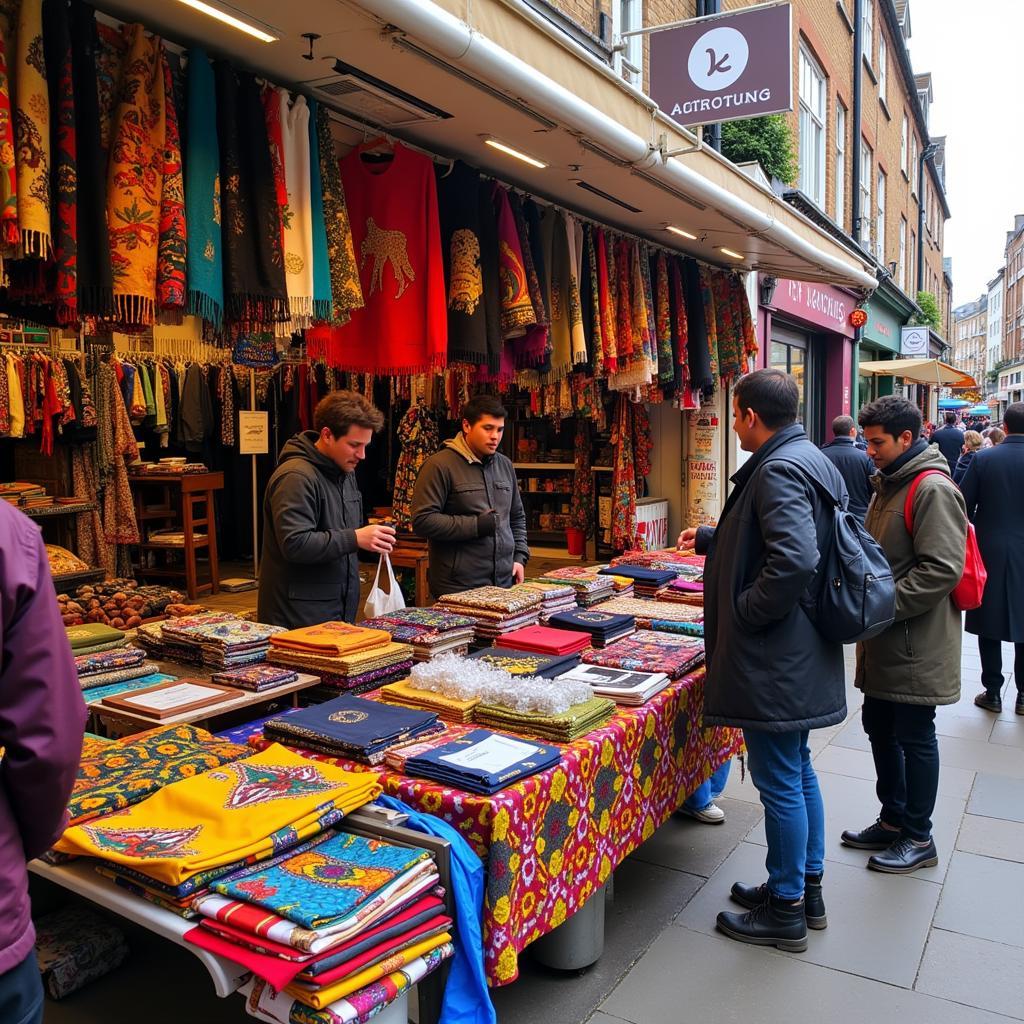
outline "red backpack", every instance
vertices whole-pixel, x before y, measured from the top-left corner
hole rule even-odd
[[[981,605],[987,577],[987,572],[977,542],[974,525],[968,521],[967,528],[965,563],[962,577],[950,595],[956,607],[962,611],[974,610]],[[904,514],[907,530],[912,533],[913,529],[912,507],[915,494],[919,484],[927,476],[934,474],[946,476],[941,470],[931,469],[920,472],[912,482],[905,499]]]

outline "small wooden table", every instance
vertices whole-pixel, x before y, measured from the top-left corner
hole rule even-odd
[[[390,558],[393,566],[397,568],[406,568],[415,570],[415,591],[414,604],[418,607],[423,607],[428,603],[430,593],[427,578],[427,571],[429,560],[427,552],[417,547],[405,547],[399,542],[391,553]]]

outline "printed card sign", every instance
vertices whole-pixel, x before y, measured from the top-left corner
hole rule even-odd
[[[269,453],[269,414],[265,411],[239,411],[239,453],[245,455],[259,455]]]

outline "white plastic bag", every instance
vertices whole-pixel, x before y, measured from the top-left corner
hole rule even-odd
[[[374,581],[365,602],[365,618],[375,618],[406,607],[402,593],[395,576],[388,554],[383,554],[380,559]],[[381,588],[381,568],[386,565],[388,588],[387,592]]]

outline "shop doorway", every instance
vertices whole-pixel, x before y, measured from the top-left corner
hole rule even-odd
[[[816,354],[809,335],[773,324],[767,366],[791,374],[796,380],[800,390],[800,402],[797,419],[803,424],[810,440],[821,444],[823,405],[816,383],[817,375]]]

